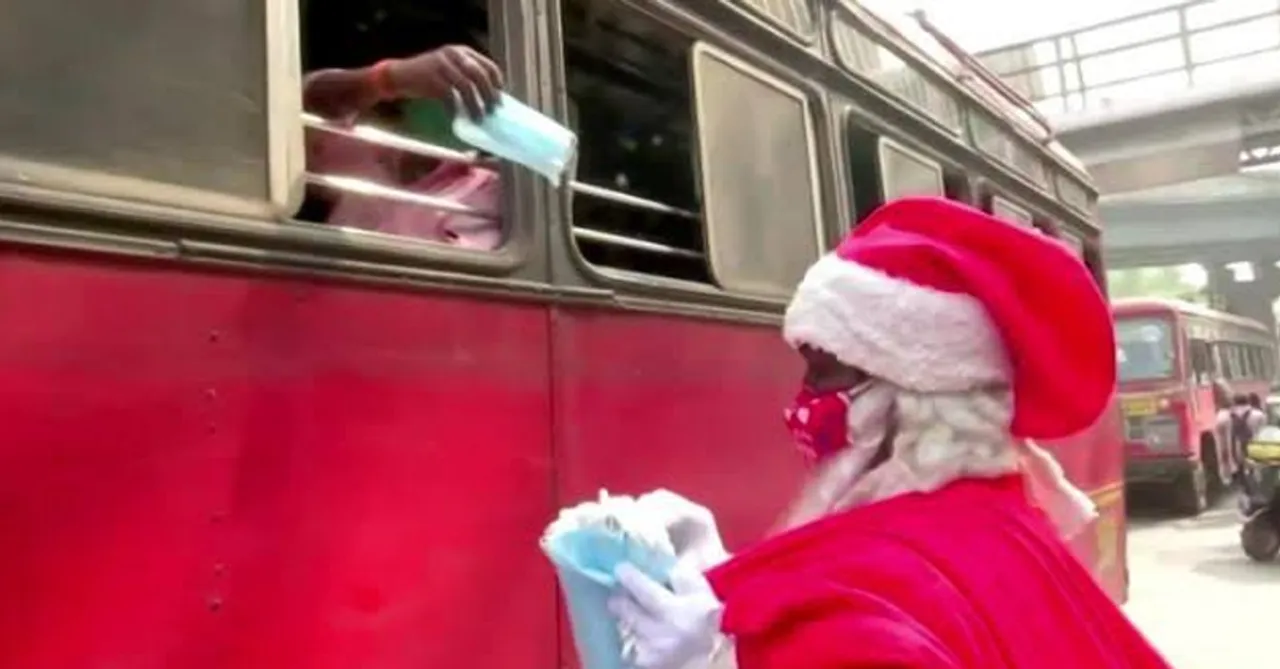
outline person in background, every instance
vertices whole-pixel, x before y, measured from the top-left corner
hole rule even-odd
[[[334,189],[312,189],[301,218],[416,238],[470,249],[493,250],[502,243],[498,173],[488,167],[441,161],[331,133],[309,130],[307,134],[307,162],[312,172],[363,179],[413,193],[445,199],[484,211],[488,215],[474,216],[423,205]],[[462,148],[450,131],[452,112],[481,117],[498,102],[503,86],[503,74],[493,61],[466,45],[448,45],[404,59],[385,59],[364,68],[319,70],[306,75],[303,88],[303,108],[334,123],[349,125],[365,121],[403,132],[410,129],[419,139],[450,148]],[[450,109],[459,100],[464,109]]]
[[[682,531],[672,533],[679,558],[667,589],[625,564],[609,608],[634,640],[626,662],[640,669],[719,666],[717,652],[732,648],[738,669],[1168,669],[1164,661],[1067,547],[1097,515],[1089,498],[1069,483],[1054,458],[1029,440],[1065,437],[1090,427],[1105,413],[1116,384],[1115,340],[1108,305],[1085,266],[1057,242],[957,203],[930,197],[889,202],[856,227],[838,248],[809,269],[786,311],[783,335],[806,364],[802,387],[784,417],[812,472],[780,533],[731,558],[723,548],[711,511],[685,498],[663,522]]]
[[[1237,394],[1232,397],[1230,406],[1219,411],[1217,415],[1217,435],[1231,446],[1231,453],[1236,465],[1237,475],[1243,474],[1242,468],[1248,445],[1258,431],[1267,424],[1266,412],[1256,407],[1250,396],[1243,394]]]

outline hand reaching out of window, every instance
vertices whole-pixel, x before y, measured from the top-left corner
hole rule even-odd
[[[435,99],[453,103],[453,91],[457,92],[469,114],[476,118],[481,117],[498,102],[503,85],[503,77],[500,68],[491,60],[468,46],[450,45],[388,64],[387,84],[396,97]]]
[[[304,83],[304,108],[332,120],[349,121],[383,101],[403,99],[434,99],[450,104],[455,103],[454,91],[468,113],[477,118],[482,117],[498,101],[503,85],[503,75],[496,63],[472,48],[461,45],[447,45],[407,58],[382,61],[369,67],[352,70],[333,69],[317,71],[308,75]]]

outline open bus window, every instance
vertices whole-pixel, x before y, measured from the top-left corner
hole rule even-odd
[[[349,82],[378,76],[369,68],[387,58],[409,58],[448,47],[477,64],[488,58],[489,9],[485,0],[454,0],[427,4],[377,0],[346,0],[342,2],[305,2],[302,9],[304,85],[307,161],[307,193],[298,219],[350,229],[381,233],[474,250],[496,250],[504,241],[498,168],[494,162],[481,160],[451,132],[452,104],[440,99],[405,99],[376,102],[367,93],[369,86],[354,86]]]
[[[1209,345],[1206,341],[1199,339],[1191,339],[1189,345],[1190,356],[1194,383],[1198,385],[1207,385],[1211,383],[1214,377],[1212,359]]]
[[[579,139],[578,181],[572,188],[573,236],[583,256],[593,266],[627,274],[645,274],[718,285],[727,290],[770,296],[787,295],[819,252],[820,234],[811,121],[805,96],[741,63],[732,62],[654,18],[611,0],[565,0],[561,4],[567,89]]]
[[[994,195],[990,198],[989,213],[998,218],[1017,225],[1030,228],[1034,227],[1034,217],[1029,210],[998,195]]]
[[[566,0],[561,4],[570,123],[579,135],[578,182],[573,185],[572,214],[574,238],[584,258],[594,266],[708,283],[711,279],[705,257],[700,203],[695,181],[693,116],[688,54],[693,42],[677,32],[618,3],[596,0]]]
[[[1130,318],[1116,320],[1117,357],[1119,381],[1126,382],[1160,380],[1172,377],[1174,370],[1175,355],[1170,325],[1166,320],[1154,318]]]
[[[944,170],[939,162],[896,141],[879,135],[859,125],[851,118],[846,129],[846,151],[849,177],[855,208],[855,220],[862,220],[885,202],[911,196],[944,196],[963,201],[968,197],[969,183],[960,172]]]

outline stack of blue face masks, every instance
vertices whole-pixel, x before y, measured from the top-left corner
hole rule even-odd
[[[459,113],[453,120],[453,134],[464,142],[491,154],[520,164],[544,176],[560,187],[572,179],[576,167],[577,137],[575,133],[548,117],[504,93],[492,111],[479,120],[473,119],[465,113]]]
[[[589,503],[562,512],[561,519],[549,527],[541,542],[542,548],[555,565],[568,613],[580,662],[583,669],[625,669],[625,643],[616,619],[608,610],[607,603],[616,585],[614,570],[620,563],[629,562],[655,581],[665,584],[676,559],[665,535],[625,512],[616,514],[610,513],[610,506],[624,509],[634,502],[631,498],[602,496],[600,504]]]

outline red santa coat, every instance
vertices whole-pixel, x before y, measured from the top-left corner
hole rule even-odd
[[[710,572],[709,581],[725,605],[723,630],[734,637],[739,669],[1159,669],[1169,667],[1058,538],[1047,518],[1029,504],[1021,478],[1010,477],[994,480],[965,480],[930,494],[910,494],[830,516],[768,540]]]

